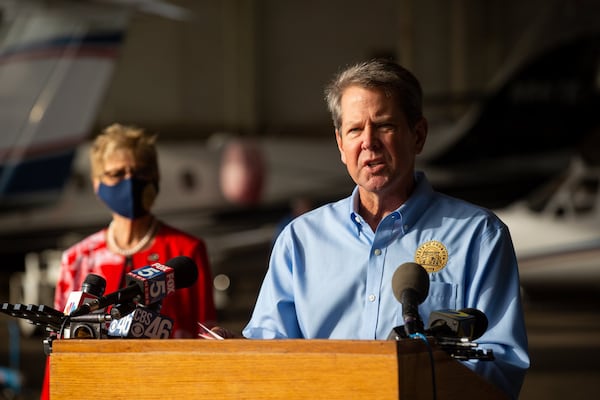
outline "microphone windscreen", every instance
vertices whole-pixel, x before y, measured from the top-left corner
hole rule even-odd
[[[473,308],[464,308],[459,311],[475,317],[475,323],[473,329],[472,339],[476,339],[480,337],[487,331],[488,325],[488,320],[485,314],[480,310]]]
[[[103,296],[106,286],[106,280],[102,276],[95,274],[90,273],[86,277],[82,285],[82,291],[93,295],[97,297]]]
[[[186,256],[179,256],[171,259],[165,263],[169,267],[173,268],[175,277],[175,286],[177,289],[186,288],[191,286],[195,283],[198,278],[198,272],[197,267],[194,261],[190,258]]]
[[[429,277],[425,269],[419,264],[411,262],[407,262],[399,266],[394,273],[392,279],[392,287],[393,293],[397,300],[402,304],[402,295],[405,290],[411,289],[417,293],[419,304],[423,302],[428,295],[429,287]]]

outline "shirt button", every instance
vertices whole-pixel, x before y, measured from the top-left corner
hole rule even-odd
[[[372,294],[368,296],[368,300],[371,302],[375,301],[376,297],[376,296]]]
[[[381,249],[375,249],[374,252],[375,255],[377,256],[381,255],[382,252]]]

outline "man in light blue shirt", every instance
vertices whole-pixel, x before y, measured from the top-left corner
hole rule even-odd
[[[428,296],[418,309],[425,325],[432,310],[475,308],[487,315],[488,329],[477,341],[480,347],[494,351],[495,361],[468,360],[466,365],[514,398],[518,396],[529,362],[516,259],[508,228],[490,211],[434,191],[423,173],[415,171],[415,158],[422,151],[427,134],[427,122],[422,113],[422,92],[419,82],[410,72],[393,62],[374,60],[352,66],[336,76],[325,92],[336,131],[336,138],[342,161],[357,185],[350,197],[322,206],[295,219],[282,231],[273,247],[269,266],[251,319],[243,332],[244,337],[271,339],[280,338],[387,339],[392,329],[403,324],[402,306],[392,293],[392,276],[398,267],[405,262],[417,262],[428,271],[430,282]]]

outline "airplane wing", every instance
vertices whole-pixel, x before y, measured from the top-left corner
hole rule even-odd
[[[568,3],[546,9],[547,15],[538,22],[532,21],[531,35],[514,47],[484,94],[457,123],[442,130],[428,140],[423,158],[423,168],[430,172],[439,189],[492,207],[504,206],[528,194],[531,190],[567,167],[573,154],[585,150],[585,142],[592,135],[597,135],[598,125],[597,109],[600,105],[600,88],[598,84],[598,66],[600,62],[600,28],[595,14],[585,15],[568,13]],[[562,29],[555,29],[558,20]]]

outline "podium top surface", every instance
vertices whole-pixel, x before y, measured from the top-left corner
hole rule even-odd
[[[352,340],[255,340],[239,339],[217,340],[187,339],[71,339],[54,341],[50,358],[50,394],[53,399],[81,397],[83,388],[98,387],[98,374],[89,373],[91,366],[101,373],[103,382],[127,382],[126,385],[104,385],[100,395],[114,399],[142,398],[152,400],[201,398],[220,399],[251,399],[272,400],[373,398],[384,399],[431,399],[435,389],[438,399],[473,398],[500,399],[505,398],[499,391],[435,346],[431,349],[421,340],[386,341]],[[438,383],[434,390],[431,377],[434,371]]]

